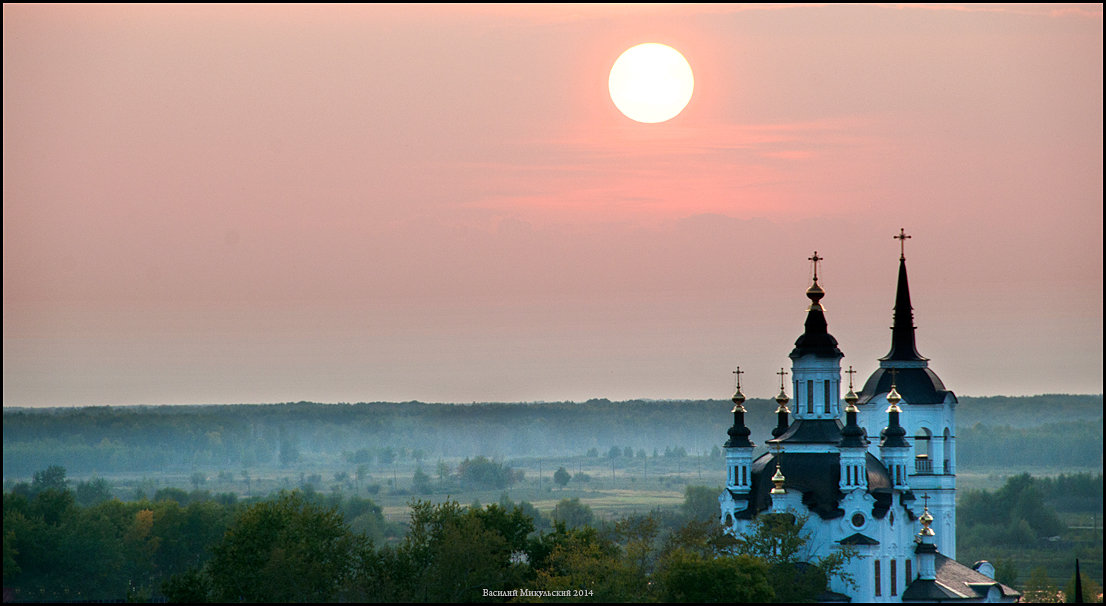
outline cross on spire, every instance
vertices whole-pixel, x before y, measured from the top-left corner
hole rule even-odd
[[[736,385],[737,389],[740,389],[740,375],[745,373],[744,372],[740,370],[740,366],[737,366],[735,371],[731,371],[733,372],[731,373],[736,375]]]
[[[893,239],[897,239],[900,240],[900,257],[903,261],[905,258],[904,249],[905,251],[905,239],[909,239],[913,236],[906,235],[904,229],[900,227],[900,234],[893,236]]]
[[[892,379],[892,388],[896,388],[896,381],[898,369],[896,368],[891,368],[889,371],[891,375]]]
[[[781,370],[775,374],[780,375],[781,379],[781,393],[784,389],[784,377],[788,374],[790,374],[781,367]]]
[[[813,256],[807,259],[813,262],[813,279],[816,283],[817,279],[817,266],[819,261],[824,260],[824,257],[819,257],[817,251],[814,251]]]
[[[849,376],[849,386],[850,392],[853,388],[853,376],[856,372],[851,365],[850,365],[847,371],[845,371]]]
[[[922,498],[924,502],[924,508],[928,510],[928,499],[930,498],[927,493],[923,493]]]

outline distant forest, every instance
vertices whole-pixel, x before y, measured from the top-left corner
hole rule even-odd
[[[692,455],[717,454],[731,419],[728,400],[590,402],[453,404],[401,403],[318,404],[305,402],[264,405],[99,407],[3,410],[3,473],[6,480],[26,478],[50,464],[64,466],[71,475],[187,471],[199,468],[288,467],[298,464],[328,464],[342,461],[390,463],[390,459],[452,459],[481,455],[493,457],[543,457],[606,454],[613,446],[649,455],[678,448]],[[1012,465],[1051,467],[1102,467],[1103,395],[1043,395],[1027,397],[961,397],[957,410],[958,465],[964,468]],[[747,400],[747,421],[755,436],[767,436],[774,423],[774,402],[762,399]]]

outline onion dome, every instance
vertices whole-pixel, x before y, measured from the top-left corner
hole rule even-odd
[[[922,530],[918,533],[919,537],[931,536],[935,536],[935,531],[930,527],[934,519],[928,510],[928,506],[927,505],[919,519],[922,525]]]
[[[898,412],[901,412],[897,405],[902,399],[897,391],[896,387],[893,383],[890,392],[888,393],[887,400],[892,407],[896,408]],[[888,412],[890,412],[892,408],[888,407]]]

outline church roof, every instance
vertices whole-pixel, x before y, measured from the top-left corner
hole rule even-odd
[[[936,580],[917,579],[910,583],[901,596],[903,601],[920,601],[931,602],[957,600],[976,600],[986,598],[992,586],[1000,590],[1002,597],[1015,598],[1021,594],[1009,587],[939,553],[935,553]]]
[[[838,506],[844,496],[839,489],[840,475],[840,458],[838,453],[786,453],[782,456],[780,468],[786,478],[785,489],[799,491],[802,495],[802,503],[811,511],[823,519],[834,519],[844,516],[845,511]],[[772,483],[771,478],[775,472],[777,454],[766,453],[752,463],[750,491],[747,495],[731,493],[736,500],[748,500],[747,509],[736,513],[737,519],[749,519],[770,507]],[[892,504],[892,484],[889,474],[881,462],[870,453],[866,453],[866,463],[868,491],[877,500],[871,514],[881,520]]]
[[[860,533],[856,533],[838,541],[837,542],[843,545],[856,545],[869,546],[880,545],[879,541]]]
[[[939,404],[943,402],[947,394],[951,393],[933,371],[926,367],[896,368],[893,377],[890,368],[880,367],[869,378],[859,394],[858,404],[864,404],[880,394],[889,392],[893,382],[897,391],[907,404]]]
[[[841,440],[842,425],[838,419],[797,419],[778,437],[768,442],[773,443],[778,442],[795,443],[815,443],[836,444]]]

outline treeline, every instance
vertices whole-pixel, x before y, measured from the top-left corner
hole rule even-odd
[[[718,488],[688,487],[682,511],[662,511],[596,524],[588,506],[564,499],[547,521],[527,503],[503,502],[486,506],[413,501],[406,530],[396,536],[357,528],[356,521],[368,516],[383,524],[379,509],[369,500],[290,492],[251,502],[222,502],[196,492],[186,504],[170,498],[124,502],[109,500],[86,506],[77,505],[61,468],[37,472],[32,482],[4,495],[4,587],[18,601],[140,601],[209,602],[370,601],[447,602],[525,598],[518,590],[561,592],[542,600],[606,602],[813,601],[854,555],[847,547],[821,560],[804,562],[806,537],[794,516],[765,516],[749,536],[725,537],[714,520]]]
[[[1048,591],[1048,587],[1061,586],[1071,572],[1074,559],[1079,558],[1085,572],[1101,581],[1103,559],[1101,530],[1097,528],[1103,507],[1103,474],[1078,473],[1042,479],[1023,474],[1008,478],[1002,487],[994,491],[961,489],[957,505],[957,533],[958,555],[966,562],[986,558],[996,563],[996,579],[1010,586],[1025,586],[1028,601],[1055,601],[1056,590]],[[1085,514],[1071,517],[1086,519],[1088,526],[1072,529],[1062,519],[1061,512]]]
[[[197,469],[292,467],[304,462],[329,465],[358,456],[385,466],[396,458],[460,458],[474,456],[570,456],[592,451],[607,453],[612,446],[650,454],[657,447],[682,448],[693,454],[706,454],[723,441],[730,418],[728,401],[592,401],[584,402],[453,405],[412,402],[402,403],[237,405],[217,406],[103,407],[60,409],[5,409],[3,420],[3,477],[25,477],[49,463],[63,465],[73,474],[185,472]],[[969,467],[1001,464],[1101,466],[1102,396],[1049,395],[1024,398],[961,398],[957,409],[959,465]],[[774,423],[774,401],[749,399],[747,421],[755,435],[767,436]],[[1041,425],[1041,410],[1049,410],[1049,419],[1063,419],[1063,424]],[[1049,446],[1062,438],[1065,449]],[[1011,440],[1019,441],[1018,449],[1007,448]]]

